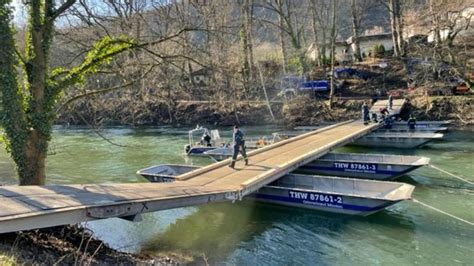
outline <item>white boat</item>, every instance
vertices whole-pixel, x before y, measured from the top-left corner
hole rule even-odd
[[[422,146],[431,141],[437,139],[443,138],[443,134],[439,133],[434,133],[400,132],[374,132],[360,138],[351,143],[350,145],[360,146],[375,147],[379,147],[402,148],[414,148]]]
[[[269,203],[294,207],[311,209],[344,214],[366,216],[381,210],[400,201],[410,199],[414,187],[410,185],[401,183],[345,178],[317,176],[293,174],[289,174],[268,185],[263,187],[246,198]],[[159,165],[141,170],[136,172],[152,182],[173,182],[175,176],[182,171],[186,171],[186,166],[174,165]],[[174,175],[169,169],[175,167],[177,168]],[[191,166],[188,171],[197,169],[198,167]]]
[[[217,161],[221,161],[229,158],[232,157],[233,153],[233,148],[231,147],[220,147],[222,148],[218,148],[208,151],[204,152],[204,154],[210,157],[214,160]]]
[[[225,145],[225,143],[220,137],[219,130],[212,130],[210,131],[206,128],[197,126],[196,128],[188,131],[189,143],[184,146],[184,154],[192,156],[202,156],[205,151],[208,151]],[[194,142],[194,135],[197,134],[203,135],[205,134],[209,135],[210,139],[209,143],[207,143],[202,139],[198,142]]]
[[[175,181],[175,177],[179,175],[184,174],[193,170],[200,168],[201,167],[189,165],[167,164],[163,164],[161,165],[152,166],[138,171],[137,170],[137,174],[141,175],[146,178],[151,182],[159,182],[157,183],[171,182]]]

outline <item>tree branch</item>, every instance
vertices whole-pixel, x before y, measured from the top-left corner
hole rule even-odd
[[[131,86],[135,83],[146,77],[147,74],[151,72],[151,70],[156,66],[154,65],[153,65],[142,75],[138,78],[127,83],[104,89],[91,91],[78,95],[74,96],[61,105],[56,111],[56,113],[58,113],[65,107],[69,104],[77,100],[94,95],[105,93],[116,90],[124,88]]]
[[[66,2],[61,5],[58,9],[54,10],[52,14],[51,15],[47,17],[47,19],[46,23],[51,23],[58,17],[74,4],[77,1],[75,0],[67,0]]]

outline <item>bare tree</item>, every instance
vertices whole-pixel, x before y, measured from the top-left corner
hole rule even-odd
[[[377,1],[371,0],[351,0],[351,13],[352,31],[352,35],[351,39],[352,41],[351,45],[353,49],[353,54],[356,61],[362,61],[362,57],[360,48],[360,44],[359,37],[361,33],[363,27],[364,22],[368,19],[368,16],[373,9],[378,6]]]
[[[330,85],[329,104],[329,108],[331,109],[333,105],[335,90],[334,78],[335,58],[335,52],[336,32],[336,10],[338,2],[337,0],[333,0],[332,3],[332,16],[331,37],[331,80]]]
[[[327,31],[329,30],[330,16],[330,6],[328,1],[324,0],[310,0],[310,6],[312,18],[312,26],[314,37],[314,45],[316,46],[318,57],[317,59],[319,67],[320,66],[326,67],[325,66],[327,60],[326,56],[327,44],[331,42],[327,38]]]

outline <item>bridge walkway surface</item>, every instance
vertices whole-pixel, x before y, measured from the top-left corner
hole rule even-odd
[[[405,99],[394,99],[392,103],[392,109],[388,109],[388,100],[380,100],[374,103],[370,110],[371,113],[376,113],[378,116],[380,113],[380,109],[383,108],[387,108],[390,116],[395,116],[400,114],[401,110],[405,104]]]
[[[0,233],[78,223],[98,219],[117,217],[132,219],[142,213],[174,208],[198,205],[213,202],[238,200],[292,171],[299,167],[324,155],[336,147],[344,145],[378,128],[378,124],[363,125],[362,121],[348,121],[309,132],[299,136],[267,146],[249,153],[250,166],[244,166],[242,162],[238,162],[235,169],[227,167],[229,160],[222,161],[179,176],[177,182],[169,183],[90,184],[86,185],[9,186],[0,186]]]

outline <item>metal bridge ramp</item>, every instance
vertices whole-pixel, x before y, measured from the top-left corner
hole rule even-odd
[[[90,185],[9,186],[0,187],[0,233],[9,232],[76,223],[92,220],[115,217],[132,218],[142,213],[174,208],[198,205],[213,202],[238,200],[299,167],[322,156],[338,146],[344,145],[378,128],[379,124],[363,125],[362,121],[349,121],[320,129],[253,151],[249,153],[250,166],[244,166],[242,162],[238,162],[235,170],[227,167],[229,160],[216,163],[177,177],[179,181],[171,183],[94,184]]]

